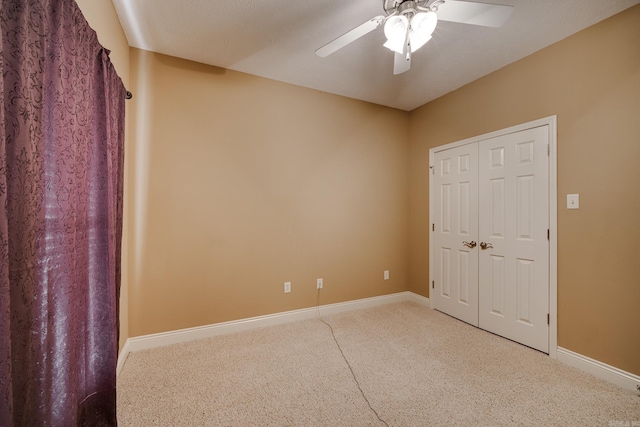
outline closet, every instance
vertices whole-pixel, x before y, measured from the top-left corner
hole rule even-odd
[[[550,276],[550,129],[548,123],[536,126],[515,131],[508,130],[432,149],[430,155],[431,177],[431,284],[430,297],[434,308],[473,325],[549,354]]]

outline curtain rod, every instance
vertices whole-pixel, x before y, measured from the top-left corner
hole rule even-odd
[[[133,97],[132,93],[130,91],[126,91],[125,99],[129,100],[130,99]]]

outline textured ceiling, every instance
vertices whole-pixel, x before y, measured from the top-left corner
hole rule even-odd
[[[514,12],[505,25],[498,29],[440,21],[431,41],[413,55],[411,70],[401,75],[393,75],[393,53],[382,46],[385,40],[381,27],[326,58],[319,58],[314,51],[345,32],[375,16],[384,14],[381,0],[113,0],[130,46],[182,58],[409,111],[632,6],[638,4],[640,0],[504,0],[480,1],[514,6]]]

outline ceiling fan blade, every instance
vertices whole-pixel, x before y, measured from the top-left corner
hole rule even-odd
[[[441,20],[469,24],[492,27],[496,28],[502,26],[512,14],[514,8],[511,6],[488,4],[455,0],[448,0],[438,6],[437,11],[438,19]]]
[[[396,52],[394,56],[394,75],[402,74],[410,69],[411,63],[411,55],[409,54],[398,53]]]
[[[411,40],[409,34],[409,29],[407,28],[403,45],[403,53],[396,52],[394,56],[394,75],[402,74],[410,69],[411,61],[412,48],[411,47]]]
[[[384,16],[380,15],[375,17],[342,35],[315,51],[316,54],[321,57],[325,57],[333,53],[370,32],[378,28],[385,20]]]

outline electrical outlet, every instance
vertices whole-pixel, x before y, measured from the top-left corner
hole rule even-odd
[[[389,280],[389,270],[385,270],[384,273],[384,280]]]
[[[318,278],[317,281],[317,289],[322,289],[323,287],[323,280],[322,278]]]
[[[284,293],[290,293],[291,291],[291,282],[284,282]]]

